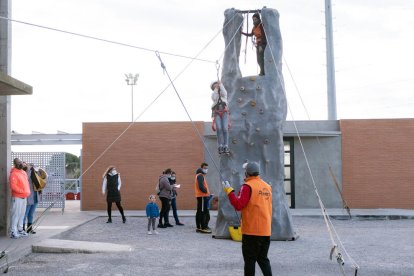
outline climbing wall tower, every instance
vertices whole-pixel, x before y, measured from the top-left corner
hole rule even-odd
[[[243,16],[238,10],[229,9],[224,12],[225,18],[223,33],[226,47],[223,64],[222,75],[222,82],[228,92],[228,99],[232,125],[229,134],[229,143],[231,154],[227,156],[223,154],[220,158],[220,167],[223,178],[229,181],[235,190],[239,191],[244,178],[244,171],[241,166],[246,160],[259,162],[261,171],[261,178],[272,186],[273,196],[272,240],[295,240],[296,234],[292,225],[292,221],[285,197],[284,182],[284,148],[282,126],[286,118],[287,108],[281,64],[282,50],[282,42],[279,25],[279,13],[273,9],[264,8],[260,12],[268,44],[265,50],[265,76],[258,76],[242,77],[239,65],[239,59],[241,44],[241,35],[240,30],[243,20]],[[219,238],[229,238],[228,226],[239,225],[239,217],[224,193],[220,193],[218,215],[214,237]]]

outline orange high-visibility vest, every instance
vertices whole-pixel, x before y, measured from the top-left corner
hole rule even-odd
[[[249,201],[245,208],[242,209],[242,219],[241,228],[242,234],[260,236],[271,236],[272,210],[272,189],[270,185],[265,182],[258,176],[250,176],[245,180],[247,185],[251,188],[251,196]]]
[[[200,174],[196,174],[195,179],[194,185],[195,191],[195,197],[206,197],[210,195],[208,184],[206,181],[206,180],[204,175],[204,186],[207,191],[207,193],[203,193],[199,188],[197,179],[198,175],[202,175],[202,173],[198,173]]]

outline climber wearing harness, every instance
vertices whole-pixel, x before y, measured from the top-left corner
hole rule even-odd
[[[259,75],[261,76],[265,75],[264,66],[264,53],[267,42],[262,22],[261,21],[259,13],[254,13],[252,17],[254,26],[252,29],[251,33],[240,32],[244,35],[249,36],[254,36],[256,40],[255,43],[256,47],[257,61],[260,68],[260,72]]]
[[[223,85],[220,81],[214,81],[211,85],[212,93],[211,97],[213,102],[212,107],[212,116],[213,120],[212,127],[213,131],[217,131],[218,150],[219,154],[229,154],[228,139],[228,130],[230,127],[230,120],[229,111],[227,105],[227,92]]]

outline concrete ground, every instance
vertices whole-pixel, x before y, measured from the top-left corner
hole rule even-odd
[[[182,221],[186,225],[163,229],[158,229],[160,235],[147,235],[147,221],[143,211],[126,211],[127,221],[124,225],[119,217],[115,217],[112,224],[106,224],[105,212],[80,212],[76,201],[68,201],[64,214],[55,209],[45,215],[35,235],[15,240],[5,237],[0,237],[0,251],[7,250],[9,262],[8,275],[237,275],[243,275],[243,261],[241,253],[241,243],[228,240],[213,239],[210,235],[195,233],[194,211],[179,211]],[[332,222],[347,251],[360,267],[357,275],[414,275],[414,210],[377,209],[375,210],[351,210],[354,216],[352,220],[346,219],[346,213],[342,210],[327,210],[333,217]],[[329,255],[332,246],[326,226],[319,210],[292,210],[293,220],[300,238],[290,242],[271,241],[269,255],[274,275],[339,275],[343,274],[336,260],[330,260]],[[80,247],[87,242],[109,243],[106,248],[111,250],[112,244],[133,249],[128,251],[89,254],[81,253],[31,253],[32,245],[40,244],[51,238],[65,241]],[[343,267],[345,275],[354,275],[352,263],[347,257],[344,251],[340,251],[344,256],[345,263]],[[6,269],[4,257],[0,261],[1,270]],[[211,227],[216,222],[212,211]],[[261,275],[258,265],[256,275]]]

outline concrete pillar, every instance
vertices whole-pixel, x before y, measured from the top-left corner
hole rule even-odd
[[[7,233],[9,222],[9,212],[10,200],[8,182],[8,176],[10,169],[11,159],[10,126],[11,122],[10,117],[11,104],[10,102],[11,96],[0,96],[0,236],[6,235]],[[10,54],[11,42],[11,27],[8,21],[0,19],[0,70],[6,74],[10,74],[10,60],[11,52]],[[0,0],[0,16],[6,17],[10,17],[11,5],[10,0]]]

